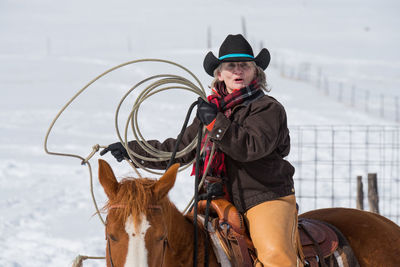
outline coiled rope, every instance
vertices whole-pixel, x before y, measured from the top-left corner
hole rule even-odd
[[[120,141],[125,147],[131,160],[133,161],[135,165],[151,173],[160,175],[164,173],[160,172],[157,172],[143,166],[136,158],[143,160],[154,162],[165,161],[169,160],[171,157],[173,152],[168,152],[156,149],[146,142],[146,141],[139,129],[137,118],[138,111],[142,103],[151,96],[155,94],[166,90],[179,89],[187,90],[195,93],[205,98],[205,93],[203,87],[200,88],[188,80],[182,77],[174,75],[157,75],[146,79],[136,85],[129,90],[122,99],[119,106],[117,108],[115,120],[116,125],[115,126],[118,137]],[[125,125],[124,138],[121,137],[118,125],[118,116],[120,108],[123,102],[130,93],[143,83],[152,79],[156,79],[158,78],[162,78],[154,82],[143,90],[137,98],[132,108],[132,110]],[[131,150],[128,146],[128,134],[129,124],[131,124],[131,129],[134,136],[143,150],[150,154],[153,157],[146,157],[136,153],[137,152]],[[189,145],[180,151],[176,151],[176,157],[181,157],[192,151],[196,146],[197,136]],[[186,86],[169,86],[157,89],[161,86],[170,83],[177,84],[181,84]],[[187,168],[193,161],[180,168],[180,171]]]
[[[123,63],[109,69],[99,75],[90,81],[73,96],[59,111],[51,123],[46,133],[44,141],[44,149],[47,154],[58,156],[72,157],[80,159],[82,165],[87,165],[90,179],[90,192],[96,212],[101,222],[105,225],[105,222],[101,214],[96,201],[93,189],[93,179],[92,170],[89,160],[98,152],[100,148],[105,148],[108,146],[102,146],[98,144],[94,145],[89,155],[85,157],[75,154],[51,151],[48,148],[48,138],[55,124],[61,115],[70,105],[80,95],[90,86],[98,80],[111,72],[126,66],[143,62],[158,62],[173,65],[185,71],[195,80],[198,85],[183,77],[177,75],[165,74],[155,75],[141,81],[128,90],[119,103],[115,115],[115,128],[119,139],[126,149],[132,162],[127,160],[139,177],[142,177],[136,168],[135,165],[148,172],[155,174],[163,174],[144,167],[140,162],[138,162],[135,158],[148,161],[165,161],[171,158],[172,152],[161,151],[151,146],[144,138],[138,126],[137,115],[141,104],[147,99],[153,95],[162,91],[176,89],[187,90],[196,94],[206,100],[206,96],[205,91],[198,78],[189,70],[181,65],[171,61],[159,59],[140,59]],[[123,139],[119,130],[118,119],[121,106],[131,92],[143,84],[150,81],[154,81],[142,91],[137,98],[133,106],[125,125],[124,134]],[[150,154],[153,157],[145,157],[134,152],[128,146],[128,131],[130,123],[134,137],[143,150]],[[198,141],[196,137],[189,145],[180,151],[176,151],[176,157],[182,157],[194,149]],[[205,172],[198,185],[199,190],[202,186],[207,172],[210,166],[208,165]],[[97,259],[103,257],[98,257],[80,256],[79,261],[91,258]],[[193,161],[179,168],[180,172],[190,166]],[[186,213],[194,200],[194,196],[183,212]],[[210,157],[212,158],[215,150],[213,145]],[[179,86],[164,86],[169,84],[178,84]],[[158,88],[162,86],[166,87]]]

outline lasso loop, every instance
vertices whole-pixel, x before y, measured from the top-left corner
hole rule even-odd
[[[105,224],[105,222],[96,203],[96,200],[93,191],[93,182],[92,169],[89,161],[98,151],[100,147],[107,147],[98,145],[93,146],[92,151],[89,156],[85,157],[75,154],[51,151],[48,148],[48,138],[55,124],[61,115],[70,105],[81,94],[90,86],[98,80],[111,72],[126,66],[143,62],[159,62],[169,64],[180,68],[188,73],[196,81],[197,85],[185,78],[180,76],[168,74],[155,75],[141,81],[132,87],[122,98],[116,110],[115,117],[115,128],[120,142],[125,146],[132,161],[141,168],[151,173],[158,174],[162,174],[143,167],[134,157],[144,160],[151,161],[164,161],[169,159],[171,152],[160,151],[148,144],[139,129],[137,119],[138,110],[143,101],[155,94],[167,90],[175,89],[188,90],[206,99],[204,88],[199,80],[191,71],[181,65],[171,61],[159,59],[139,59],[120,64],[105,71],[93,79],[82,88],[62,107],[53,120],[50,125],[45,136],[44,143],[44,149],[46,153],[52,155],[72,157],[80,159],[81,163],[88,167],[90,179],[90,189],[92,198],[96,211],[102,223]],[[149,81],[153,82],[140,93],[135,102],[125,125],[124,138],[122,138],[119,130],[118,121],[119,112],[122,104],[130,93],[141,85]],[[155,158],[144,157],[130,150],[127,145],[128,141],[127,134],[130,123],[132,127],[133,135],[144,150]],[[197,137],[187,147],[177,153],[177,157],[181,157],[194,148],[197,141]],[[180,171],[190,166],[190,163],[181,167]],[[140,174],[132,163],[131,165],[140,177]],[[180,86],[165,86],[168,84],[175,84]]]

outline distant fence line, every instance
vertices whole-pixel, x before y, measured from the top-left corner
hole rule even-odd
[[[297,64],[285,62],[285,57],[273,51],[272,56],[271,67],[279,70],[282,77],[293,79],[312,84],[324,94],[335,99],[337,101],[351,107],[356,108],[370,114],[400,123],[400,104],[399,96],[381,93],[357,87],[355,84],[349,84],[331,77],[323,71],[322,67],[314,65],[309,62],[301,62]],[[44,50],[47,55],[57,54],[61,50],[69,54],[69,44],[67,41],[62,44],[54,42],[50,36],[43,37],[43,44]],[[130,53],[133,51],[134,38],[128,34],[125,39],[117,42]],[[212,34],[212,28],[208,25],[206,35],[207,49],[211,49],[213,45]],[[247,28],[245,18],[241,16],[241,30],[243,35],[247,38]],[[252,43],[259,49],[264,47],[263,41],[251,39]]]
[[[349,84],[331,77],[323,71],[322,67],[314,65],[309,62],[292,63],[288,63],[283,55],[272,51],[271,67],[279,70],[282,77],[302,81],[313,85],[324,94],[343,104],[363,111],[369,114],[373,115],[400,123],[400,104],[399,96],[385,94],[357,87],[355,84]],[[69,54],[69,43],[65,42],[61,44],[54,42],[51,37],[47,36],[43,40],[43,44],[44,50],[47,55],[57,54],[61,50]],[[127,35],[125,40],[121,40],[118,44],[130,54],[133,50],[133,37]],[[208,26],[206,36],[208,49],[213,48],[212,32],[212,28]],[[241,21],[241,30],[243,35],[247,37],[246,19],[242,16]],[[255,40],[251,40],[255,47],[260,49],[264,47],[263,41]]]
[[[271,67],[279,70],[282,77],[293,79],[309,83],[315,86],[326,95],[332,97],[338,102],[363,111],[367,113],[400,123],[400,115],[399,96],[380,93],[370,90],[357,87],[355,84],[349,84],[337,79],[331,77],[323,71],[322,67],[314,65],[307,61],[296,64],[289,64],[285,59],[285,57],[275,52],[272,52]],[[243,36],[249,40],[247,33],[246,20],[242,15],[241,20],[241,28]],[[212,49],[212,40],[211,27],[207,27],[207,48]],[[263,41],[251,40],[254,46],[260,50],[265,47]]]
[[[330,77],[322,71],[322,67],[316,67],[308,62],[300,62],[297,66],[286,64],[282,57],[280,61],[276,59],[271,63],[272,67],[278,69],[282,77],[302,81],[313,85],[325,95],[335,99],[336,101],[351,107],[356,108],[370,114],[399,123],[400,121],[400,115],[399,96],[393,95],[389,95],[365,89],[359,88],[354,84],[347,84],[344,82]]]
[[[347,207],[356,208],[357,200],[357,176],[362,176],[363,183],[368,185],[367,178],[368,173],[377,173],[378,179],[379,203],[380,213],[399,224],[400,222],[400,126],[355,126],[351,125],[335,126],[324,126],[311,125],[307,126],[290,126],[292,145],[288,160],[296,167],[295,178],[296,193],[301,212],[319,208],[336,207]]]

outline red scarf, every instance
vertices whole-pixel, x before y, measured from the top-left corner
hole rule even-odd
[[[263,95],[263,91],[258,90],[257,81],[253,80],[248,86],[238,90],[236,90],[229,94],[226,89],[224,83],[219,84],[221,85],[213,89],[214,94],[207,97],[209,102],[215,104],[220,112],[223,112],[226,117],[230,118],[234,107],[245,102],[246,101],[250,101],[259,97]],[[225,161],[225,154],[218,149],[216,149],[212,159],[210,169],[209,167],[208,175],[214,177],[225,179],[227,178],[227,175]],[[200,162],[200,178],[204,173],[210,159],[212,145],[212,141],[210,140],[204,145],[208,133],[207,132],[202,141],[202,147],[206,145],[205,151]],[[191,176],[195,174],[195,165],[194,163],[192,172]]]

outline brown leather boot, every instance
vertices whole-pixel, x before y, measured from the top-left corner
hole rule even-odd
[[[294,194],[274,200],[264,202],[250,209],[245,213],[245,217],[254,246],[256,250],[259,262],[254,265],[258,267],[262,266],[267,267],[290,267],[303,266],[297,255],[297,241],[298,237],[297,228],[297,217],[296,202]]]

